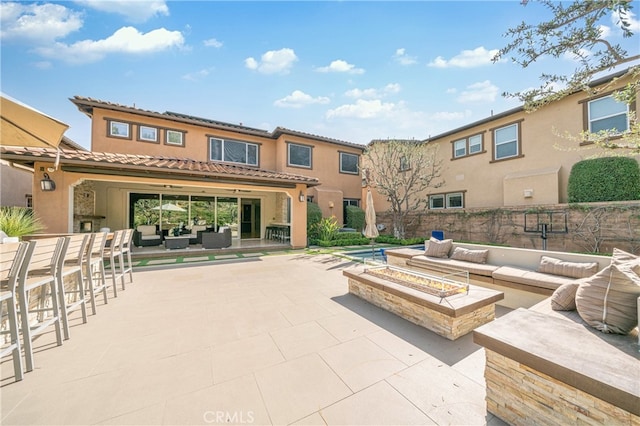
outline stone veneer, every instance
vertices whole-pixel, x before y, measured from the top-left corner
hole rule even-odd
[[[552,424],[556,425],[569,424],[639,425],[640,417],[623,409],[564,383],[536,370],[486,348],[486,365],[485,370],[487,410],[512,425]]]
[[[468,295],[457,295],[444,299],[408,288],[404,291],[399,289],[401,285],[390,283],[383,285],[376,285],[377,278],[359,277],[349,273],[345,273],[348,277],[349,292],[377,306],[436,333],[450,340],[454,340],[491,321],[495,318],[495,301],[502,298],[502,293],[484,289],[485,297],[480,300],[476,297]],[[462,299],[468,302],[457,308],[448,307],[449,303],[442,303],[443,300],[456,300],[459,306]],[[475,286],[470,291],[479,290]]]

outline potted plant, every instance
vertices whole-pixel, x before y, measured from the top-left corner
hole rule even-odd
[[[9,242],[18,242],[22,236],[38,232],[44,229],[44,226],[39,218],[35,217],[31,209],[20,207],[0,207],[0,231],[6,235],[6,237],[0,233],[0,238],[2,238],[2,243]]]

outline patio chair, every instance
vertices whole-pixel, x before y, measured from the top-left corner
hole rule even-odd
[[[62,330],[60,316],[56,269],[58,265],[58,260],[64,244],[64,237],[33,240],[29,242],[25,257],[20,269],[18,283],[18,302],[21,328],[25,357],[26,371],[30,373],[34,369],[33,352],[33,339],[44,332],[50,326],[54,326],[58,346],[62,344]],[[36,307],[32,307],[31,298],[39,290],[39,299]],[[48,312],[52,313],[49,318],[43,315]]]
[[[104,271],[109,273],[109,277],[112,282],[114,297],[117,297],[117,281],[120,280],[123,291],[125,289],[124,268],[124,260],[121,246],[123,237],[125,236],[124,230],[118,230],[113,232],[113,238],[110,240],[110,244],[106,245],[103,254],[103,259],[108,260],[108,270],[106,267]]]
[[[133,242],[137,247],[150,246],[156,246],[162,244],[162,236],[156,229],[156,225],[139,225],[133,232]]]
[[[0,305],[6,302],[7,322],[8,331],[6,331],[10,336],[10,341],[8,345],[0,350],[0,356],[3,357],[8,354],[12,354],[15,381],[19,381],[23,379],[23,369],[19,331],[19,326],[16,308],[17,299],[16,294],[18,277],[20,269],[26,254],[28,243],[24,242],[18,243],[12,243],[0,244],[0,279],[2,283],[2,287],[0,291]]]
[[[202,249],[208,249],[223,248],[230,247],[232,243],[231,238],[231,229],[227,227],[220,227],[218,232],[206,232],[202,233]]]
[[[105,276],[105,270],[103,258],[104,256],[104,251],[108,233],[106,232],[92,233],[88,244],[86,254],[84,258],[84,277],[86,281],[85,291],[89,291],[93,316],[96,314],[96,304],[95,300],[96,294],[101,292],[103,296],[104,304],[108,304],[107,290],[109,286]]]
[[[131,253],[133,233],[135,231],[132,229],[125,229],[124,234],[121,241],[121,249],[123,257],[123,268],[122,272],[124,275],[129,274],[129,282],[133,283],[132,264]]]
[[[73,234],[72,236],[64,237],[64,244],[58,261],[57,274],[58,291],[60,300],[60,308],[63,327],[64,339],[69,340],[69,314],[80,308],[81,310],[83,323],[87,323],[86,300],[85,295],[83,263],[87,244],[90,237],[89,234]],[[73,287],[68,289],[66,288],[69,281],[72,283]],[[75,276],[75,280],[66,280],[67,277],[72,277]]]

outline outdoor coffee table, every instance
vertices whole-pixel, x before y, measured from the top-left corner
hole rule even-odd
[[[183,249],[188,248],[189,244],[189,234],[184,236],[165,236],[164,239],[165,246],[167,250],[172,249]]]

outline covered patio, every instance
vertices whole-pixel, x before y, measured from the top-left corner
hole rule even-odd
[[[471,334],[452,342],[348,294],[347,281],[341,271],[362,267],[347,260],[329,255],[297,254],[263,256],[185,268],[159,268],[134,272],[134,282],[106,305],[99,305],[97,314],[84,325],[77,317],[71,328],[71,338],[58,348],[49,334],[36,339],[35,369],[20,382],[12,382],[10,360],[2,360],[2,424],[438,424],[493,425],[504,424],[485,410],[484,350],[472,342]]]

